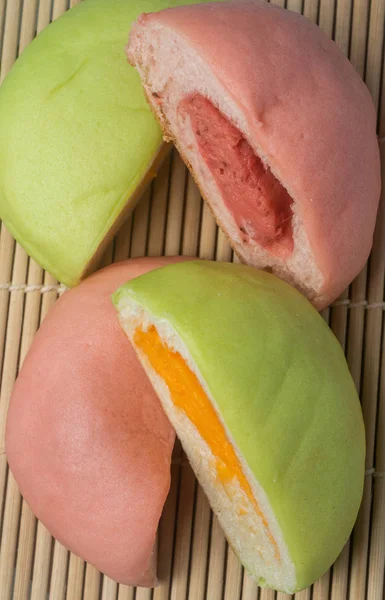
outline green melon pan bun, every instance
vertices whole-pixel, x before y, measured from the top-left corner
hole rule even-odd
[[[132,22],[143,12],[156,11],[181,4],[191,4],[197,0],[84,0],[40,33],[16,62],[0,89],[0,217],[15,238],[36,261],[67,286],[73,286],[95,267],[104,249],[124,218],[133,208],[147,182],[154,176],[164,150],[160,131],[144,98],[139,78],[135,70],[128,65],[124,50]]]
[[[244,265],[194,261],[159,268],[130,281],[112,296],[121,322],[157,392],[231,545],[243,564],[260,584],[291,593],[310,585],[328,569],[341,551],[351,532],[361,501],[364,477],[365,435],[360,403],[340,345],[316,309],[296,290],[272,275]],[[280,557],[278,562],[263,541],[263,526],[257,514],[246,523],[255,527],[253,535],[246,534],[245,523],[236,513],[237,496],[230,502],[211,466],[209,448],[171,397],[154,366],[134,340],[138,327],[146,333],[155,327],[164,345],[181,355],[198,378],[236,451],[245,473],[278,544]]]

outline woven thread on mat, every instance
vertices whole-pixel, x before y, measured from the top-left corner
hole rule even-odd
[[[377,478],[385,477],[385,471],[377,471],[373,468],[365,470],[365,475],[367,476],[371,476]]]
[[[64,293],[68,288],[62,284],[50,285],[36,284],[22,284],[4,283],[0,285],[0,290],[4,290],[9,292],[22,291],[26,293],[40,291],[40,293],[45,293],[55,291],[59,294]],[[361,307],[367,309],[385,309],[385,302],[369,303],[365,300],[354,302],[348,299],[341,300],[338,300],[331,305],[331,307],[336,307],[357,308]]]
[[[4,283],[0,285],[0,290],[4,290],[10,292],[18,291],[22,291],[26,293],[31,292],[40,291],[40,293],[45,293],[55,291],[60,294],[64,293],[68,288],[61,284],[46,285],[40,284],[20,284]]]

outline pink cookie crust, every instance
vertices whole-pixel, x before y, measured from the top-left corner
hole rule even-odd
[[[6,435],[6,451],[11,470],[28,505],[49,530],[62,544],[112,578],[124,584],[150,586],[156,585],[156,568],[153,551],[158,524],[170,484],[170,464],[175,435],[148,380],[119,324],[110,296],[116,288],[132,278],[179,259],[147,259],[123,261],[102,270],[62,296],[54,305],[37,334],[16,382],[10,404]]]
[[[252,138],[257,144],[274,173],[285,186],[294,200],[317,266],[324,279],[316,304],[320,308],[335,299],[364,266],[371,249],[381,186],[379,151],[376,135],[376,113],[368,90],[351,64],[332,41],[315,25],[300,15],[256,0],[245,2],[217,3],[179,7],[141,16],[132,29],[131,40],[140,35],[140,29],[150,25],[159,25],[181,36],[209,69],[244,116]]]

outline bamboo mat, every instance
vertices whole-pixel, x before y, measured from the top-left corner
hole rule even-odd
[[[175,451],[172,469],[172,488],[166,504],[159,531],[159,575],[162,583],[153,591],[119,586],[55,542],[22,500],[14,480],[7,467],[4,445],[5,418],[14,380],[37,329],[61,291],[57,282],[26,255],[3,225],[0,234],[0,364],[1,370],[0,419],[0,599],[62,600],[286,600],[292,596],[259,589],[245,573],[230,549],[179,447]],[[385,532],[385,354],[384,350],[385,198],[383,194],[372,254],[368,265],[336,303],[323,313],[345,350],[351,371],[361,397],[367,432],[366,484],[362,506],[352,537],[332,569],[311,588],[295,595],[296,600],[384,600]],[[183,254],[230,261],[233,255],[223,235],[218,230],[177,153],[173,151],[155,182],[145,195],[131,219],[125,224],[105,254],[103,265],[129,257]],[[333,37],[366,81],[378,110],[378,133],[381,145],[383,170],[385,176],[385,111],[384,42],[385,0],[282,0],[275,3],[303,14],[320,25],[328,35]],[[0,82],[16,58],[39,30],[80,0],[0,0]]]

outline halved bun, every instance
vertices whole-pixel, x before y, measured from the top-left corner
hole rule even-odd
[[[152,586],[156,585],[156,557],[153,551],[158,523],[170,485],[170,464],[175,435],[145,374],[118,323],[109,295],[122,283],[147,271],[169,263],[173,259],[140,259],[120,263],[104,269],[61,297],[45,319],[29,351],[15,385],[9,409],[6,434],[6,451],[11,470],[27,503],[53,536],[73,552],[119,582],[133,585]]]
[[[321,317],[306,299],[293,288],[273,275],[242,265],[196,261],[162,268],[131,281],[115,293],[114,298],[122,326],[129,336],[218,518],[231,545],[245,567],[260,584],[290,593],[308,586],[327,570],[344,546],[355,520],[362,495],[364,472],[365,441],[361,408],[341,347]]]
[[[133,26],[127,48],[128,59],[138,70],[149,102],[163,129],[165,139],[174,141],[234,249],[243,262],[261,268],[267,268],[299,289],[320,309],[338,296],[364,266],[371,248],[380,191],[380,169],[375,110],[367,88],[341,51],[319,28],[301,16],[257,0],[253,2],[227,2],[176,8],[141,16]]]

